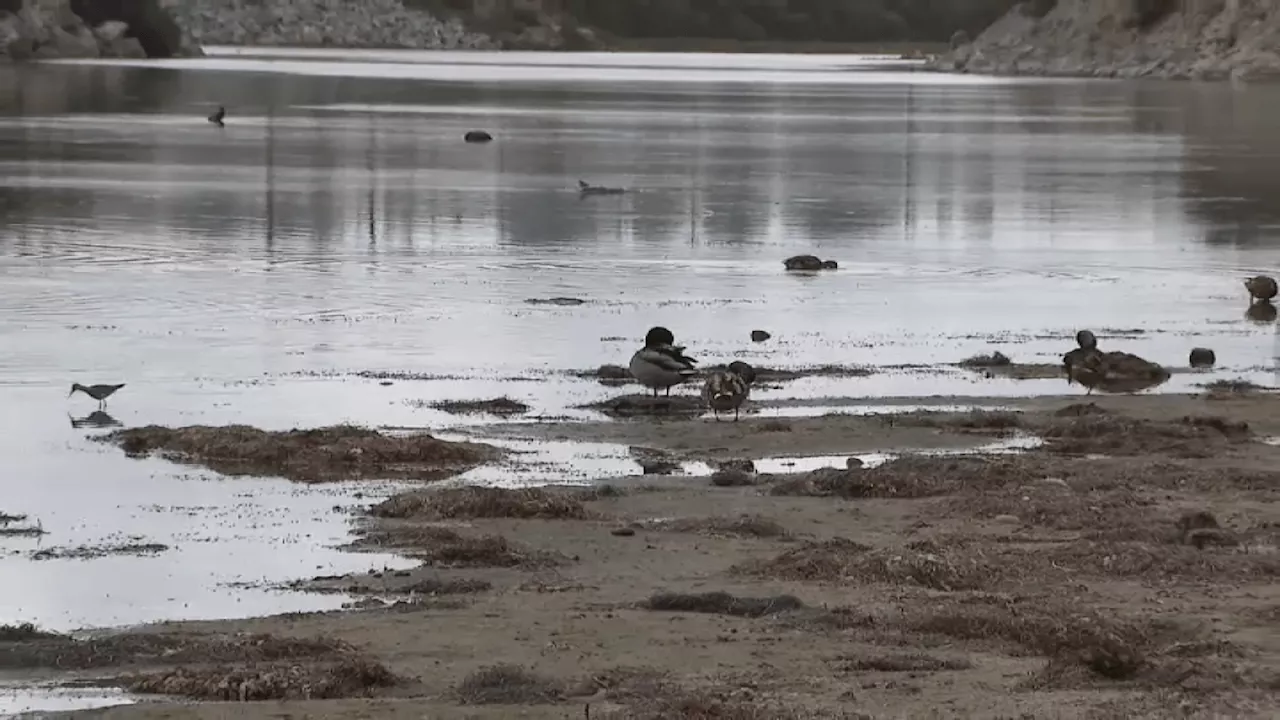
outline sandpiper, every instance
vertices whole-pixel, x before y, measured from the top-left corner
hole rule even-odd
[[[77,391],[83,392],[98,401],[100,410],[105,408],[107,399],[117,391],[125,386],[125,383],[117,384],[98,384],[89,386],[85,386],[74,382],[68,396],[69,398]]]

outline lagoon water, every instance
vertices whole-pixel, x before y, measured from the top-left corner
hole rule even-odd
[[[627,358],[650,325],[666,324],[703,364],[736,357],[774,366],[861,364],[885,368],[864,378],[808,379],[759,393],[759,398],[984,396],[1071,391],[1063,381],[992,381],[957,369],[913,370],[997,349],[1022,362],[1056,362],[1078,327],[1094,328],[1105,345],[1179,367],[1196,344],[1215,348],[1221,366],[1211,374],[1178,375],[1158,393],[1221,377],[1277,383],[1275,325],[1247,320],[1244,276],[1278,269],[1279,139],[1269,122],[1280,88],[1149,82],[1012,80],[925,74],[900,61],[842,56],[575,55],[213,50],[207,59],[145,62],[62,62],[0,69],[0,511],[27,514],[48,533],[38,539],[0,537],[0,622],[32,621],[58,629],[338,606],[343,600],[241,587],[403,561],[337,552],[350,520],[345,510],[391,488],[302,488],[270,480],[224,479],[157,460],[136,461],[90,438],[91,399],[65,396],[71,382],[128,382],[107,410],[122,425],[244,422],[273,429],[347,422],[441,428],[458,421],[422,401],[508,395],[532,404],[535,417],[574,414],[573,406],[618,392],[569,374]],[[31,560],[33,550],[105,542],[161,542],[171,548],[149,557]],[[804,251],[840,261],[835,273],[784,274],[781,259]],[[579,197],[577,180],[628,188],[622,196]],[[471,146],[460,139],[471,128],[491,130],[495,142]],[[583,299],[576,307],[526,303],[551,296]],[[222,130],[203,119],[219,103],[229,111]],[[775,334],[767,344],[747,340],[756,327]],[[381,373],[413,375],[380,385]]]

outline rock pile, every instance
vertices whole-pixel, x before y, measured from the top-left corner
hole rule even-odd
[[[988,74],[1126,77],[1149,77],[1210,80],[1227,79],[1251,81],[1280,79],[1280,5],[1270,0],[1182,0],[1178,2],[1153,2],[1146,0],[1033,0],[1021,3],[975,39],[930,62],[934,69]]]
[[[249,0],[160,0],[162,4],[199,44],[245,46],[264,45],[361,48],[480,49],[496,48],[496,44],[486,35],[470,32],[457,20],[442,21],[426,11],[409,9],[399,0],[275,0],[268,2]]]

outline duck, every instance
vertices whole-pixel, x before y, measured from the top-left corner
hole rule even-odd
[[[1244,285],[1250,294],[1252,301],[1269,301],[1274,299],[1280,291],[1280,287],[1277,286],[1276,280],[1267,276],[1259,275],[1244,280]]]
[[[625,193],[625,189],[616,187],[596,186],[590,184],[582,180],[578,180],[579,193],[584,196],[597,195],[613,195]]]
[[[740,407],[749,395],[751,385],[755,378],[755,371],[750,365],[742,361],[734,361],[728,365],[726,369],[712,372],[706,379],[703,389],[703,399],[712,408],[716,421],[720,421],[719,414],[730,410],[734,411],[734,421],[738,422]]]
[[[209,122],[221,127],[225,127],[224,120],[226,113],[224,106],[219,106],[217,110],[207,118]]]
[[[1076,333],[1077,348],[1070,351],[1063,356],[1063,368],[1070,386],[1073,381],[1073,368],[1084,365],[1091,357],[1098,354],[1096,336],[1090,330],[1084,329]]]
[[[68,398],[78,391],[83,392],[99,402],[99,409],[105,409],[107,399],[116,392],[125,386],[125,383],[115,384],[98,384],[90,386],[85,386],[79,383],[73,383]]]
[[[644,347],[634,353],[629,364],[629,370],[632,376],[644,386],[653,390],[653,396],[657,397],[659,388],[664,390],[669,397],[670,387],[676,385],[697,374],[695,359],[684,355],[684,346],[676,346],[673,333],[665,327],[656,326],[647,331]]]

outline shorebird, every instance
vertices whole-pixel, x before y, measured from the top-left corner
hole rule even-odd
[[[224,120],[226,113],[224,106],[219,106],[217,110],[207,118],[209,122],[215,124],[219,127],[225,127]]]
[[[1269,301],[1275,298],[1280,291],[1275,280],[1267,276],[1259,275],[1245,280],[1244,283],[1251,296],[1251,299],[1255,301]]]
[[[683,354],[684,346],[674,346],[674,335],[666,327],[656,326],[648,331],[645,338],[645,345],[632,356],[629,366],[629,371],[633,377],[646,387],[653,390],[653,394],[656,398],[659,389],[664,389],[669,397],[670,388],[697,374],[694,365],[697,361]]]
[[[728,365],[727,370],[711,372],[704,385],[703,398],[712,409],[716,420],[719,421],[719,413],[733,410],[735,423],[738,419],[740,407],[749,395],[750,385],[754,380],[756,371],[748,364],[741,361],[734,361]]]
[[[113,384],[98,384],[90,386],[85,386],[78,383],[73,383],[68,398],[77,391],[83,392],[98,401],[99,405],[99,409],[105,409],[107,399],[117,391],[125,386],[124,383],[112,385]]]

